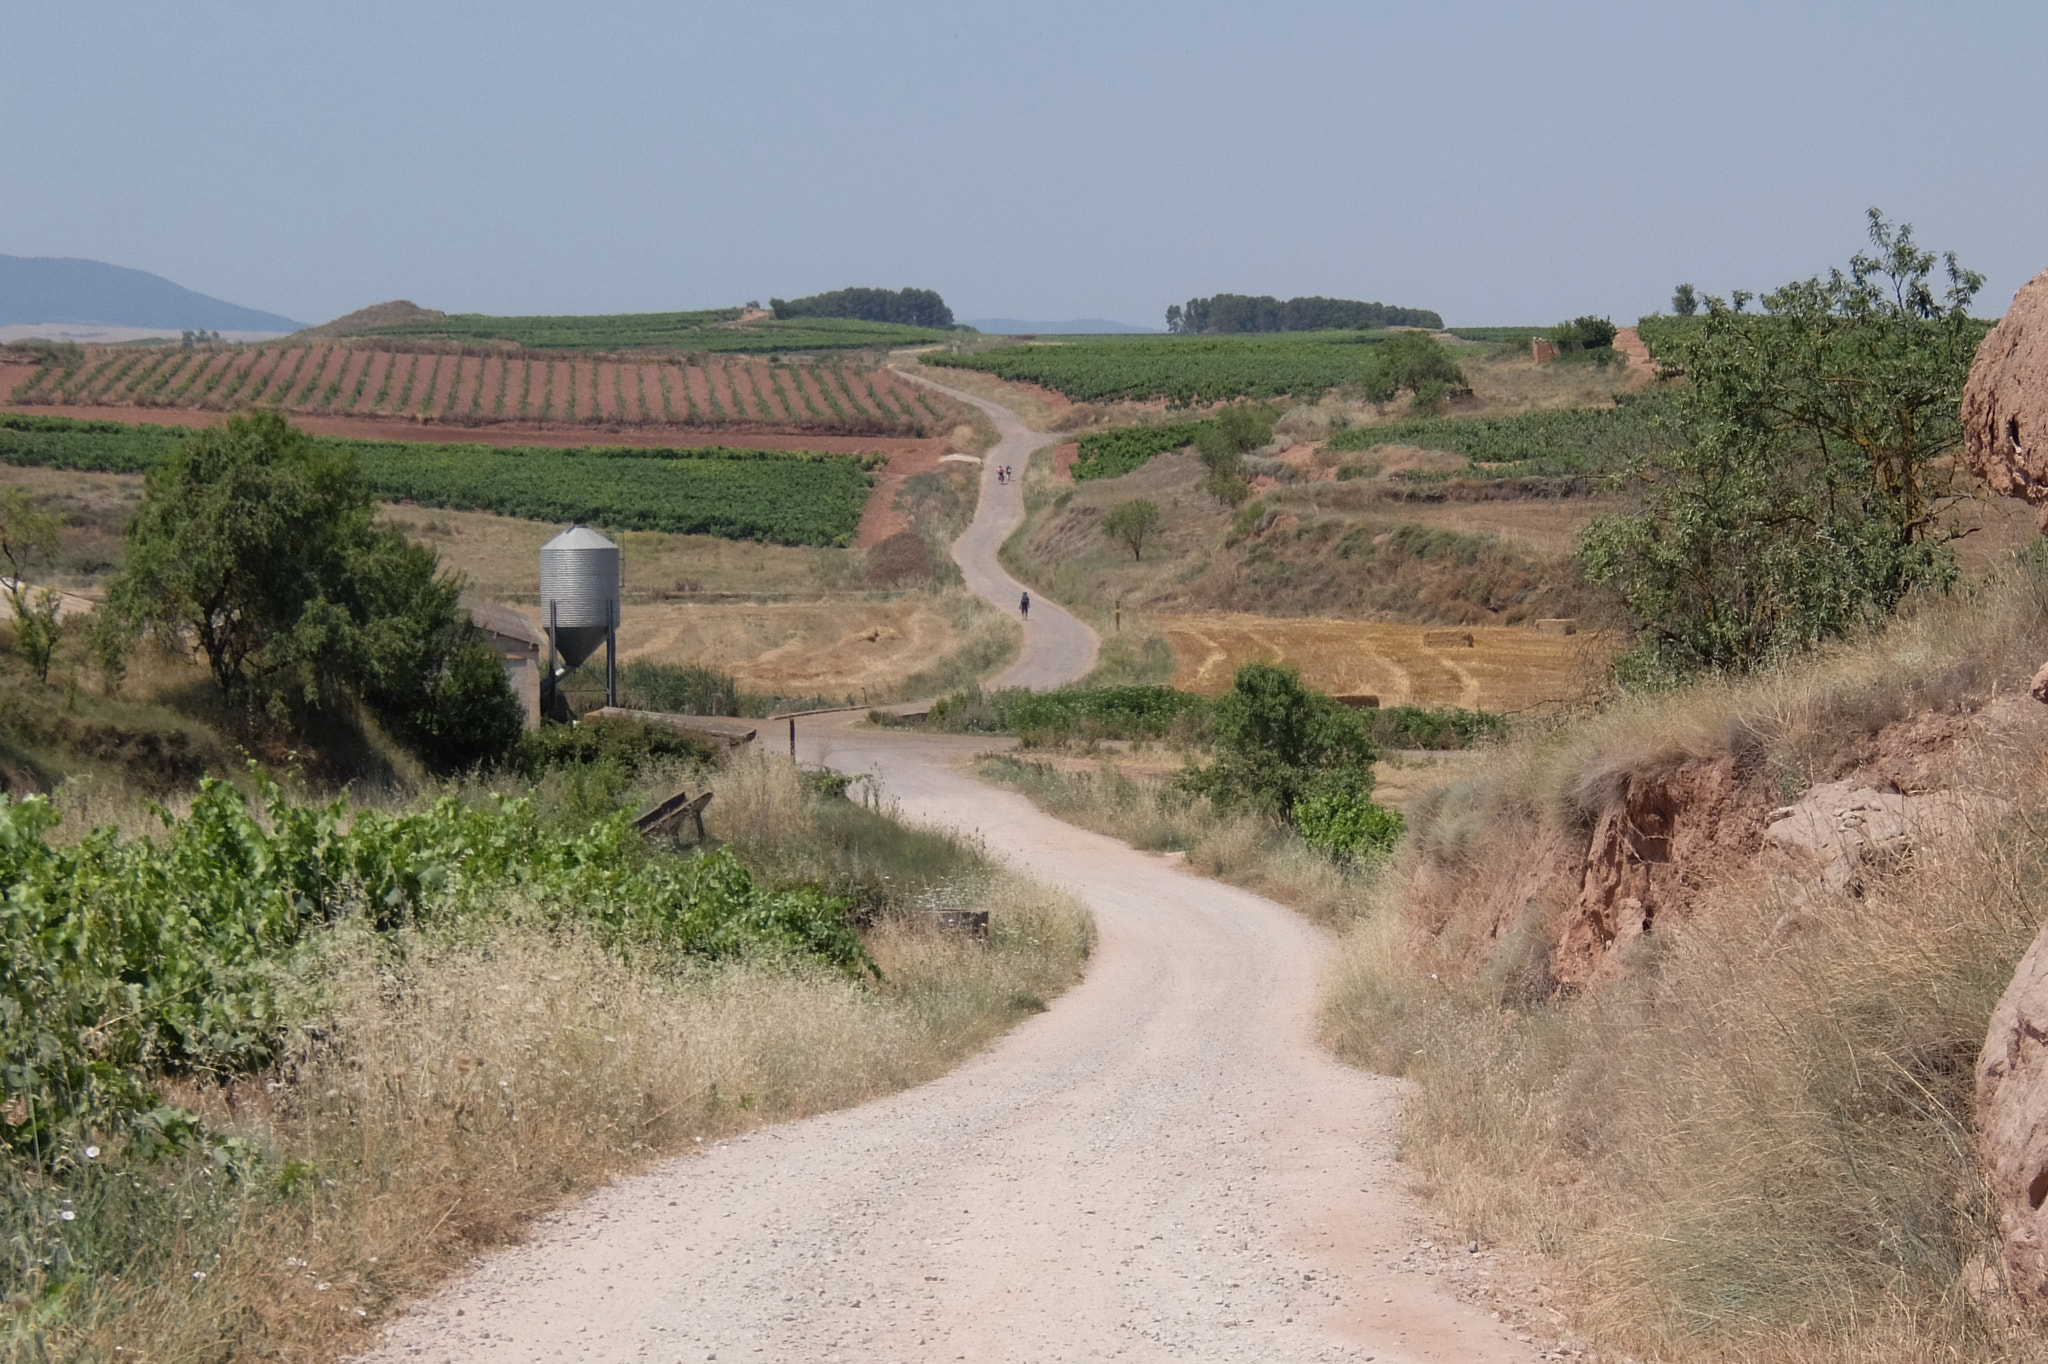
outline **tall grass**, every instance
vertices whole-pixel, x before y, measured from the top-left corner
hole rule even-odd
[[[2048,908],[2048,777],[2037,759],[2048,715],[2016,690],[2048,647],[2048,595],[2037,556],[1954,600],[1931,602],[1870,638],[1745,683],[1713,682],[1616,705],[1602,715],[1511,745],[1480,775],[1411,813],[1411,845],[1351,934],[1325,1005],[1326,1036],[1341,1055],[1416,1081],[1403,1148],[1460,1231],[1517,1242],[1550,1256],[1583,1332],[1638,1355],[1705,1360],[2043,1359],[2048,1342],[2013,1325],[1982,1288],[1996,1260],[1971,1128],[1972,1071],[1991,1009]],[[1735,757],[1751,802],[1767,807],[1866,762],[1878,729],[1923,709],[1979,713],[1984,719],[1958,747],[1956,785],[1995,799],[1972,830],[1869,873],[1860,899],[1814,892],[1810,875],[1764,861],[1723,869],[1687,913],[1666,913],[1611,977],[1575,996],[1557,992],[1548,969],[1550,945],[1576,887],[1591,822],[1627,779],[1695,758]]]

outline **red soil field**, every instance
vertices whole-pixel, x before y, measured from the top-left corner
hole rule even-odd
[[[951,425],[914,402],[918,392],[885,368],[867,369],[860,360],[774,362],[741,356],[609,357],[576,353],[552,358],[385,350],[323,340],[311,345],[271,344],[198,350],[86,346],[68,379],[55,364],[43,369],[20,352],[0,350],[0,403],[104,417],[147,411],[157,420],[189,423],[202,414],[256,406],[278,407],[298,418],[314,416],[458,426],[516,424],[515,442],[559,427],[573,443],[611,441],[620,431],[656,428],[659,443],[715,443],[741,431],[791,434],[799,447],[820,447],[807,428],[825,427],[873,449],[913,439],[917,427]]]

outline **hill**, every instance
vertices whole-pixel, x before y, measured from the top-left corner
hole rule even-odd
[[[51,324],[237,332],[282,333],[299,330],[303,324],[273,313],[243,307],[186,289],[156,274],[81,258],[0,256],[0,326]]]
[[[302,334],[309,337],[326,336],[350,336],[372,333],[381,328],[412,324],[429,324],[446,319],[447,314],[436,310],[422,308],[409,301],[400,299],[368,306],[316,327],[306,329]]]

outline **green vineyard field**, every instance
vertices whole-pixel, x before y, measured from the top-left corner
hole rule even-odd
[[[1042,385],[1077,401],[1163,398],[1177,405],[1290,395],[1312,396],[1338,386],[1364,382],[1375,373],[1373,346],[1395,332],[1319,332],[1217,337],[1093,337],[1049,344],[1030,343],[957,354],[934,352],[923,357],[927,365],[979,370],[1006,379]]]
[[[351,455],[376,497],[442,507],[485,511],[541,521],[582,521],[602,527],[691,533],[792,545],[844,546],[852,541],[872,483],[865,460],[852,456],[715,447],[672,449],[588,446],[568,449],[373,441],[315,436],[316,445]],[[191,432],[190,428],[0,413],[0,464],[142,474],[166,459]]]
[[[1403,479],[1418,482],[1473,478],[1488,479],[1551,478],[1608,474],[1622,469],[1632,457],[1652,451],[1673,438],[1670,401],[1667,396],[1655,392],[1625,397],[1614,408],[1549,410],[1502,417],[1441,417],[1355,427],[1336,433],[1326,447],[1333,451],[1367,451],[1379,446],[1400,445],[1464,455],[1473,463],[1469,468],[1447,471],[1406,471]]]

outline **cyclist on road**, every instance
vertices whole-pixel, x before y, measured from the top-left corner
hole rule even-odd
[[[1027,620],[1031,603],[1028,591],[1021,593],[1020,604],[1020,615]]]

